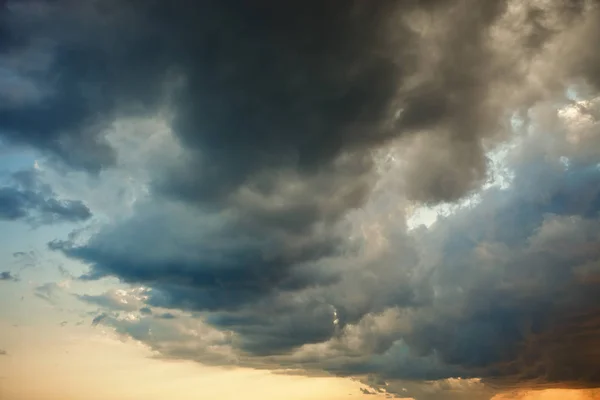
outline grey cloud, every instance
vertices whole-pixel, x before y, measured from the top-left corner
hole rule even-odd
[[[158,357],[163,358],[177,359],[186,358],[201,362],[208,365],[225,366],[240,365],[239,357],[230,351],[230,346],[232,342],[232,334],[215,329],[195,318],[155,318],[148,316],[132,319],[119,318],[115,315],[103,314],[102,323],[115,329],[116,333],[145,343],[151,348],[158,353]],[[196,341],[197,337],[202,337],[203,341]]]
[[[49,303],[54,304],[57,299],[57,296],[62,292],[62,288],[58,284],[54,282],[49,282],[35,287],[34,291],[34,295],[39,298],[49,302]]]
[[[595,360],[584,355],[573,338],[578,330],[590,347],[596,338],[596,289],[599,194],[597,160],[597,125],[566,140],[557,134],[557,124],[546,121],[546,135],[533,132],[538,116],[527,113],[533,103],[560,96],[571,79],[583,78],[594,93],[597,67],[593,35],[598,29],[597,11],[577,1],[539,8],[532,2],[390,2],[263,2],[256,8],[234,2],[210,2],[184,7],[178,2],[105,2],[69,4],[57,0],[32,16],[27,4],[14,8],[7,31],[57,38],[49,65],[40,71],[23,70],[33,78],[55,76],[55,96],[0,112],[7,138],[41,147],[70,164],[96,171],[111,164],[113,155],[99,132],[119,116],[155,114],[160,107],[170,108],[171,126],[184,151],[178,162],[152,176],[150,197],[135,204],[132,215],[105,226],[87,242],[55,241],[49,247],[91,265],[85,280],[114,275],[128,283],[152,287],[146,306],[191,311],[197,319],[140,316],[131,322],[104,313],[94,318],[150,345],[165,356],[265,368],[292,368],[351,376],[375,375],[386,382],[441,380],[438,386],[406,386],[422,398],[438,398],[453,387],[453,378],[483,378],[483,385],[543,384],[562,386],[598,386]],[[506,137],[503,124],[511,113],[528,116],[521,149],[511,152],[515,176],[509,189],[492,188],[481,193],[479,203],[440,220],[430,228],[407,232],[404,214],[391,212],[408,204],[453,201],[478,188],[487,178],[484,150]],[[404,147],[397,192],[375,205],[379,175],[373,153],[398,139]],[[198,323],[215,337],[205,343],[174,328]],[[101,296],[82,296],[83,300],[111,309],[120,306]],[[11,51],[22,51],[23,43],[9,44]],[[560,155],[570,159],[568,168],[560,162]],[[160,338],[148,334],[160,328]]]
[[[39,256],[35,251],[31,250],[26,252],[22,251],[14,252],[12,255],[15,264],[21,269],[30,268],[34,267],[38,265],[40,261]]]
[[[92,305],[98,306],[104,309],[114,311],[134,311],[143,309],[145,293],[143,289],[137,289],[122,290],[112,289],[104,293],[97,295],[89,295],[85,294],[76,296],[79,300]]]
[[[147,307],[144,307],[139,310],[140,314],[145,315],[152,315],[152,311],[151,308]]]
[[[16,281],[19,279],[13,275],[10,271],[3,271],[1,272],[0,273],[0,281]]]
[[[83,301],[87,303],[93,304],[101,307],[114,309],[127,310],[133,310],[136,308],[124,303],[120,302],[119,299],[114,298],[108,295],[79,295],[78,298]]]
[[[330,253],[330,244],[317,233],[312,237],[304,235],[260,235],[256,232],[240,231],[228,226],[227,216],[204,216],[189,208],[178,205],[164,205],[155,209],[153,205],[115,228],[111,234],[107,231],[91,239],[96,243],[84,247],[70,246],[68,242],[53,242],[51,248],[63,250],[66,254],[84,259],[96,265],[89,277],[94,278],[116,273],[125,281],[152,284],[156,288],[150,295],[154,306],[180,306],[187,305],[198,309],[235,308],[246,302],[258,300],[277,286],[293,290],[311,285],[317,279],[324,283],[330,282],[336,277],[326,271],[301,267]],[[117,250],[112,247],[117,241],[126,242],[133,232],[138,239],[130,247]],[[175,234],[166,240],[161,233],[165,228]],[[134,248],[140,250],[143,259],[132,257]],[[168,263],[158,261],[167,257]]]
[[[572,153],[568,166],[542,154],[510,158],[515,177],[507,189],[491,188],[481,193],[477,205],[466,207],[437,222],[429,229],[406,232],[404,228],[392,229],[396,221],[388,221],[382,233],[391,245],[368,261],[351,252],[317,267],[334,271],[336,260],[344,263],[345,273],[329,283],[296,289],[281,288],[259,299],[241,301],[236,308],[220,307],[191,317],[162,321],[163,340],[147,336],[149,319],[136,321],[107,320],[122,332],[147,342],[166,357],[187,358],[207,363],[230,364],[273,369],[300,368],[308,373],[322,371],[341,376],[376,376],[388,385],[371,384],[397,394],[426,399],[457,398],[488,398],[501,389],[527,386],[594,387],[600,384],[595,354],[589,350],[598,347],[598,293],[600,225],[600,172],[592,159]],[[183,334],[171,323],[184,324],[200,321],[213,332],[232,332],[232,338],[218,343],[238,355],[233,359],[211,352],[192,335]],[[165,303],[177,308],[196,310],[198,299],[184,291],[181,295],[193,302]],[[149,303],[166,304],[150,296]],[[556,146],[558,138],[543,145]],[[170,290],[175,294],[182,286]]]
[[[50,224],[64,222],[78,222],[88,220],[92,215],[90,210],[82,201],[59,199],[49,186],[39,182],[36,171],[20,171],[11,175],[8,185],[0,186],[0,220],[14,221],[23,220],[33,224]]]
[[[108,316],[106,313],[102,313],[93,318],[91,325],[94,326],[96,326],[102,322]]]
[[[391,140],[412,133],[426,138],[410,157],[405,189],[410,198],[425,202],[456,200],[485,180],[486,164],[481,139],[497,133],[497,120],[512,101],[501,107],[503,98],[490,97],[498,87],[517,87],[519,75],[488,40],[491,30],[506,13],[505,2],[472,2],[468,8],[456,2],[337,2],[284,4],[269,2],[257,8],[210,1],[193,7],[157,2],[109,2],[65,6],[61,1],[47,4],[33,15],[28,5],[16,6],[9,16],[11,29],[25,31],[24,37],[47,34],[58,39],[46,74],[57,74],[57,98],[35,105],[51,116],[60,115],[60,110],[74,109],[66,117],[44,123],[47,138],[90,130],[121,115],[156,112],[158,105],[172,108],[172,127],[186,150],[184,161],[153,177],[153,195],[186,202],[192,210],[220,217],[197,222],[205,227],[206,234],[189,244],[191,256],[177,256],[167,265],[150,259],[143,263],[107,249],[115,239],[108,231],[96,236],[88,248],[68,248],[67,253],[95,264],[90,278],[114,273],[129,282],[155,283],[164,300],[174,306],[195,303],[197,308],[237,307],[279,287],[300,289],[312,285],[312,277],[302,276],[304,265],[339,254],[345,237],[344,215],[364,204],[376,179],[371,152]],[[120,233],[145,232],[139,240],[145,250],[158,244],[160,230],[175,227],[170,211],[139,209],[136,216],[121,224]],[[67,144],[73,157],[98,150],[96,135],[51,142]],[[6,116],[16,131],[34,132],[38,127],[25,126],[18,115],[37,112],[34,106]],[[18,135],[47,148],[36,135]],[[327,273],[318,283],[327,284],[339,278]]]
[[[176,319],[177,317],[176,315],[166,312],[168,313],[164,313],[157,315],[156,314],[156,318],[163,319]]]
[[[61,265],[57,265],[59,266],[57,268],[60,274],[63,278],[71,279],[75,277],[70,273],[68,269],[67,269]]]
[[[0,356],[4,356],[8,355],[8,352],[2,349],[0,349]]]
[[[373,391],[366,388],[360,388],[361,393],[367,395],[375,395],[378,393],[375,391]]]
[[[335,334],[336,327],[334,320],[333,308],[329,305],[314,301],[297,302],[296,304],[287,304],[279,299],[269,299],[277,303],[274,307],[257,306],[253,309],[230,314],[226,313],[216,313],[205,320],[212,325],[221,329],[235,332],[240,336],[237,344],[241,350],[257,355],[263,356],[284,353],[303,345],[313,343],[319,343],[325,341]]]
[[[443,261],[432,270],[428,283],[435,291],[430,305],[408,314],[410,330],[396,329],[398,339],[402,338],[405,345],[396,344],[381,355],[372,356],[366,364],[360,361],[352,368],[356,372],[373,372],[386,379],[433,379],[459,377],[468,378],[483,377],[485,382],[499,387],[547,385],[578,387],[596,387],[599,383],[593,354],[583,349],[594,348],[593,338],[598,337],[597,320],[597,261],[600,256],[598,252],[598,206],[588,207],[598,199],[598,193],[587,202],[581,203],[574,215],[574,208],[563,207],[581,196],[577,191],[564,189],[571,182],[583,177],[592,178],[589,185],[580,186],[586,190],[596,187],[597,169],[590,177],[588,169],[563,173],[569,180],[557,180],[549,196],[539,194],[534,208],[521,196],[525,193],[489,193],[475,209],[462,212],[437,226],[431,234],[453,225],[441,244]],[[518,215],[524,206],[529,218],[506,219],[504,209]],[[501,195],[510,195],[510,204],[496,203]],[[515,241],[504,229],[524,237]],[[430,365],[422,364],[428,357],[434,357]],[[436,251],[436,246],[430,246],[428,251]],[[570,340],[577,335],[582,340]]]
[[[281,168],[290,168],[306,176],[331,167],[335,173],[328,185],[340,190],[335,160],[344,155],[368,159],[371,150],[406,133],[430,129],[438,139],[430,144],[446,154],[440,159],[435,151],[415,160],[427,173],[419,179],[411,179],[410,194],[416,199],[433,202],[457,199],[484,180],[486,164],[479,139],[494,134],[502,111],[493,91],[499,85],[519,87],[520,72],[488,43],[491,26],[507,11],[506,2],[450,2],[380,1],[375,3],[328,1],[317,4],[265,2],[259,6],[212,1],[192,6],[186,3],[151,1],[52,2],[40,1],[4,3],[6,58],[29,49],[43,39],[54,44],[36,50],[49,55],[46,69],[37,72],[23,66],[17,71],[38,82],[53,78],[52,95],[37,102],[3,111],[4,134],[14,141],[25,142],[47,149],[70,163],[96,170],[112,163],[114,156],[99,131],[119,116],[154,113],[166,104],[174,111],[173,128],[189,150],[191,160],[155,183],[168,193],[217,207],[240,187],[249,184],[264,195],[281,185],[272,175]],[[353,161],[354,175],[359,178],[370,171],[371,162]],[[523,22],[539,32],[542,9]],[[359,194],[347,204],[340,204],[341,212],[365,199]],[[527,48],[537,54],[548,39]],[[311,215],[317,206],[310,202],[301,208]],[[314,215],[302,223],[307,225],[315,219]],[[581,13],[573,12],[572,20]]]

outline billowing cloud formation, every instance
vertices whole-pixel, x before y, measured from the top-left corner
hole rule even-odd
[[[483,84],[496,67],[487,63],[489,49],[484,37],[490,24],[505,10],[504,2],[483,5],[475,1],[468,10],[456,4],[383,1],[377,3],[328,1],[317,4],[265,2],[255,6],[234,2],[211,1],[192,6],[186,2],[149,1],[54,2],[34,1],[3,3],[3,58],[15,76],[13,81],[36,82],[43,93],[18,102],[8,99],[0,114],[5,134],[11,141],[30,143],[49,150],[71,164],[95,170],[114,162],[114,154],[99,133],[118,116],[150,113],[165,106],[173,111],[172,125],[183,142],[193,150],[194,160],[162,183],[192,199],[208,201],[229,196],[238,187],[251,179],[264,194],[271,193],[278,177],[273,175],[273,168],[292,168],[310,175],[324,168],[336,168],[334,160],[347,153],[356,153],[350,165],[356,175],[367,173],[369,166],[361,157],[371,148],[403,133],[423,129],[440,129],[440,135],[459,136],[464,143],[449,162],[468,150],[473,153],[469,162],[456,167],[474,171],[454,188],[437,186],[418,194],[434,200],[455,198],[484,176],[484,164],[478,141],[484,129],[487,90]],[[422,10],[439,20],[430,34],[408,21],[420,17]],[[465,29],[443,16],[450,11]],[[455,89],[463,93],[460,103],[450,96]],[[360,198],[359,192],[347,200],[353,206]]]
[[[149,114],[168,108],[173,129],[190,152],[188,159],[155,183],[167,192],[210,206],[229,203],[242,186],[262,197],[271,198],[290,171],[307,178],[330,171],[325,188],[321,179],[307,181],[307,189],[320,198],[332,195],[347,185],[347,173],[359,181],[335,206],[302,199],[287,206],[298,216],[297,229],[308,226],[316,219],[332,219],[347,208],[359,205],[369,185],[359,179],[370,171],[370,151],[391,139],[411,133],[426,131],[432,136],[408,173],[420,175],[406,186],[410,197],[425,201],[454,200],[486,179],[482,139],[498,135],[500,119],[506,105],[518,107],[542,96],[544,90],[531,83],[531,72],[546,71],[549,56],[563,56],[572,35],[582,43],[594,34],[594,24],[581,28],[582,16],[597,17],[584,0],[562,4],[494,2],[389,1],[369,2],[331,0],[317,4],[266,1],[254,6],[232,2],[211,1],[192,6],[186,2],[94,1],[79,2],[33,0],[3,3],[3,62],[15,79],[35,83],[43,93],[24,102],[5,101],[0,113],[4,135],[13,142],[31,144],[50,151],[70,164],[94,170],[114,163],[114,153],[102,134],[117,117]],[[592,81],[597,61],[584,47],[576,55],[577,67],[568,65],[545,83],[556,86],[565,75],[579,73]],[[263,210],[253,210],[252,218],[258,218]]]
[[[599,381],[596,349],[600,338],[598,285],[600,252],[600,171],[598,167],[600,124],[595,117],[600,100],[575,102],[560,108],[545,104],[531,110],[528,129],[517,131],[504,161],[512,176],[507,187],[490,186],[457,210],[430,226],[407,230],[401,194],[388,190],[388,181],[403,168],[402,163],[382,174],[379,187],[362,211],[348,214],[349,235],[364,233],[357,239],[347,239],[348,251],[304,265],[298,271],[307,284],[301,287],[281,284],[251,296],[227,286],[233,281],[181,279],[186,274],[203,274],[204,263],[192,261],[201,256],[185,238],[201,237],[207,226],[195,223],[190,210],[187,218],[177,218],[177,208],[162,208],[167,215],[153,223],[154,230],[172,235],[130,235],[131,220],[110,226],[82,246],[62,242],[63,251],[93,264],[92,272],[112,268],[109,273],[150,284],[147,303],[157,307],[180,309],[192,312],[174,319],[157,318],[146,314],[123,318],[112,314],[102,321],[120,333],[144,342],[166,357],[185,358],[216,365],[228,364],[359,377],[376,390],[421,399],[490,399],[498,389],[530,387],[598,387]],[[123,257],[147,265],[138,278],[131,278]],[[188,260],[188,271],[167,271],[177,257]],[[109,310],[124,310],[123,306],[93,301]],[[91,258],[89,254],[110,254],[115,258]],[[144,204],[134,219],[148,215]],[[110,292],[94,299],[114,297]],[[237,285],[244,289],[245,275]],[[119,250],[124,242],[129,250]]]
[[[78,200],[67,200],[59,199],[49,186],[40,182],[35,170],[14,172],[6,186],[0,186],[0,220],[6,220],[10,221],[23,220],[35,224],[49,224],[63,222],[77,222],[84,221],[90,218],[92,214],[88,207],[82,202]]]
[[[600,30],[600,10],[595,2],[499,1],[261,1],[254,5],[233,1],[59,1],[6,2],[2,14],[2,61],[20,95],[6,95],[0,108],[1,133],[13,144],[30,145],[72,167],[100,173],[122,167],[119,159],[137,160],[133,146],[112,141],[110,131],[120,119],[162,117],[171,135],[171,146],[134,166],[147,172],[147,194],[135,200],[130,213],[105,225],[86,240],[52,241],[51,248],[91,265],[85,280],[113,276],[149,288],[144,298],[117,291],[79,298],[106,310],[93,323],[113,326],[118,332],[144,342],[165,356],[210,363],[361,377],[373,388],[423,399],[447,396],[489,399],[495,387],[600,385],[596,357],[586,349],[598,348],[598,249],[599,173],[598,102],[600,59],[593,42]],[[408,229],[410,207],[458,202],[467,198],[471,202],[427,228]],[[505,163],[512,176],[507,187],[485,186],[493,159],[487,151],[510,139]],[[140,311],[123,319],[109,310]]]

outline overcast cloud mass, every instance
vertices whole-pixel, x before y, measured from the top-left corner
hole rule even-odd
[[[46,167],[13,171],[0,186],[0,220],[23,220],[35,226],[69,222],[84,226],[48,242],[48,249],[89,267],[78,279],[87,282],[114,276],[131,287],[76,298],[99,309],[88,324],[109,327],[152,348],[160,358],[193,360],[207,365],[248,367],[310,376],[328,374],[361,380],[366,386],[363,392],[418,399],[487,399],[512,389],[549,388],[600,388],[600,50],[600,3],[592,0],[447,0],[311,1],[9,0],[0,2],[0,139],[7,148],[34,150]],[[440,212],[438,219],[424,223],[415,216],[427,210]],[[10,272],[1,272],[2,286],[15,278]]]

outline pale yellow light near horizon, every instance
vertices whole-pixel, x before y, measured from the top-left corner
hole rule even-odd
[[[222,400],[279,400],[283,398],[291,400],[312,400],[373,399],[379,397],[362,395],[359,390],[360,384],[347,379],[331,378],[313,378],[276,375],[263,371],[241,370],[229,370],[205,367],[193,362],[177,362],[149,358],[150,352],[145,348],[130,341],[124,343],[99,329],[87,327],[72,329],[36,325],[13,327],[0,322],[0,335],[5,343],[10,343],[12,348],[10,355],[0,359],[0,400],[162,400],[166,399],[183,400],[217,399]],[[597,392],[572,390],[544,390],[494,396],[493,400],[598,400]]]
[[[103,327],[79,326],[68,325],[63,328],[56,324],[56,316],[48,307],[44,313],[37,311],[35,319],[27,318],[24,325],[14,326],[6,320],[0,319],[0,341],[7,350],[9,355],[0,357],[0,400],[235,400],[340,400],[344,399],[373,400],[384,396],[363,395],[360,391],[360,384],[349,379],[335,378],[322,378],[276,375],[268,372],[243,369],[233,369],[209,368],[193,362],[171,361],[150,358],[152,353],[146,348],[132,341],[121,342],[111,331],[105,331]],[[568,390],[544,390],[498,395],[491,400],[600,400],[600,391]]]
[[[492,400],[596,400],[600,399],[600,393],[596,390],[559,389],[547,389],[545,390],[532,390],[516,394],[504,394],[493,397]]]
[[[350,398],[362,399],[358,383],[347,379],[335,378],[314,378],[278,375],[267,372],[242,369],[231,370],[205,367],[193,362],[181,362],[153,359],[149,350],[130,341],[124,343],[98,329],[94,330],[88,327],[73,329],[54,327],[27,326],[15,327],[0,323],[0,335],[4,343],[10,343],[10,355],[0,358],[0,399],[5,400],[162,400],[166,399],[183,400],[217,399],[272,400],[285,398],[292,400],[315,400],[319,399],[338,400]]]
[[[103,326],[91,327],[89,317],[84,325],[76,326],[71,322],[62,328],[57,322],[71,313],[68,309],[57,308],[41,301],[24,299],[1,311],[5,318],[0,318],[0,342],[9,355],[0,357],[0,400],[213,400],[281,400],[339,400],[346,399],[373,400],[386,397],[361,394],[359,382],[340,378],[322,378],[278,375],[263,371],[236,369],[209,368],[193,362],[153,359],[148,349],[130,340],[123,342]],[[491,400],[600,400],[600,391],[558,390],[544,390],[498,395]]]
[[[334,400],[351,399],[366,400],[380,397],[361,395],[359,384],[348,379],[334,378],[316,378],[276,375],[264,371],[232,370],[205,367],[193,362],[169,361],[149,358],[151,354],[148,349],[131,341],[121,342],[100,327],[96,329],[86,326],[61,328],[55,325],[49,325],[43,316],[39,322],[17,327],[0,320],[0,338],[10,349],[8,356],[0,357],[0,400],[178,400],[279,400],[283,398],[290,400]],[[596,391],[554,389],[498,395],[491,400],[600,400],[600,392]]]

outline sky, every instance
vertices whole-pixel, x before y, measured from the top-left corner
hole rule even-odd
[[[397,399],[428,400],[600,400],[600,49],[600,3],[593,0],[326,0],[322,1],[148,0],[0,0],[0,400],[193,400],[202,399],[289,400]]]

